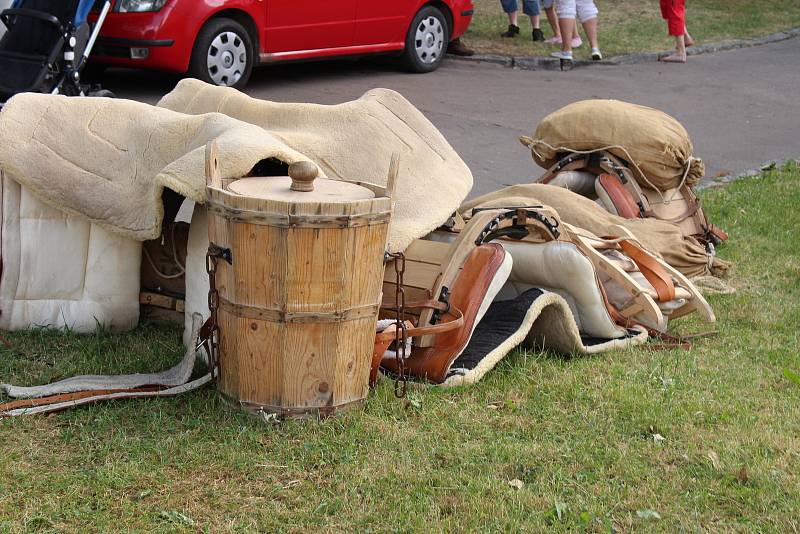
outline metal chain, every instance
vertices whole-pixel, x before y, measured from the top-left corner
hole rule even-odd
[[[208,336],[207,340],[209,361],[208,366],[211,371],[212,375],[216,377],[215,371],[219,363],[219,347],[220,331],[218,322],[219,295],[216,285],[216,274],[218,261],[220,257],[231,264],[231,254],[230,249],[224,249],[213,243],[210,243],[206,258],[206,268],[209,278],[208,307],[210,312],[210,319],[208,327]]]
[[[394,393],[397,398],[404,398],[407,393],[407,386],[408,379],[406,370],[407,356],[406,348],[407,334],[405,320],[405,303],[404,276],[406,265],[406,259],[403,253],[387,253],[387,258],[394,258],[394,263],[396,283],[395,302],[396,319],[395,344],[397,363],[397,373],[394,386]]]

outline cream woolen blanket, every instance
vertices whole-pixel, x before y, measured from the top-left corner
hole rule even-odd
[[[191,116],[132,101],[101,98],[76,98],[28,93],[14,96],[0,113],[0,166],[7,175],[24,186],[45,202],[66,212],[79,215],[112,231],[139,240],[154,239],[160,235],[163,212],[161,197],[164,186],[201,204],[205,199],[205,144],[215,138],[219,146],[219,164],[224,176],[244,176],[262,159],[273,157],[289,162],[309,159],[264,130],[220,114]]]
[[[396,211],[390,231],[390,249],[399,250],[443,223],[465,198],[473,183],[470,171],[432,124],[399,94],[386,90],[372,90],[359,100],[335,106],[272,103],[254,100],[234,90],[219,90],[195,80],[185,80],[161,102],[197,113],[197,105],[217,99],[216,107],[228,114],[256,117],[260,127],[217,112],[191,115],[126,100],[27,94],[14,96],[0,113],[0,169],[45,202],[69,213],[80,215],[113,231],[142,241],[160,236],[162,215],[161,197],[164,186],[201,204],[205,199],[205,144],[212,140],[218,141],[220,170],[224,178],[246,176],[259,161],[273,157],[287,164],[310,159],[320,166],[324,176],[385,184],[392,151],[401,152],[401,168],[398,181]]]
[[[254,99],[234,89],[214,86],[194,79],[181,80],[172,92],[164,96],[157,105],[179,112],[193,114],[216,112],[262,127],[318,164],[329,178],[386,184],[389,161],[393,152],[400,152],[400,171],[396,194],[396,210],[390,230],[390,248],[394,251],[405,249],[411,242],[440,226],[456,209],[472,188],[473,180],[470,170],[435,126],[403,96],[390,89],[373,89],[357,100],[336,105],[280,103]]]

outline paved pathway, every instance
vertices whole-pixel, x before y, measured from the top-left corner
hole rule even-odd
[[[472,169],[476,179],[472,195],[491,191],[505,184],[521,183],[540,173],[526,149],[516,141],[519,135],[530,134],[539,120],[557,108],[577,100],[591,98],[614,98],[656,107],[671,114],[684,124],[693,139],[696,155],[705,159],[708,177],[721,173],[740,173],[757,167],[766,161],[800,157],[800,37],[770,45],[692,57],[685,66],[654,63],[619,66],[594,66],[563,72],[513,70],[495,65],[447,61],[438,72],[426,75],[401,74],[385,61],[307,63],[257,70],[246,91],[253,96],[278,101],[304,101],[330,104],[356,98],[372,87],[388,87],[403,93],[437,125]],[[176,82],[173,78],[157,74],[122,71],[108,73],[106,85],[120,96],[154,102]]]

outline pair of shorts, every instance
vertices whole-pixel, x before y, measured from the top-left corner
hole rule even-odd
[[[523,10],[523,14],[530,16],[536,16],[540,14],[540,9],[539,0],[522,0]],[[504,13],[513,13],[518,11],[518,5],[517,0],[500,0]]]
[[[557,13],[559,19],[574,19],[577,17],[583,23],[597,17],[599,12],[593,0],[555,0]]]
[[[541,0],[541,7],[544,9],[549,9],[553,6],[554,2],[554,0]]]

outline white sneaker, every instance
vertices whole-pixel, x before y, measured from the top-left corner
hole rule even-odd
[[[556,51],[557,52],[552,52],[550,55],[561,60],[573,60],[573,56],[572,52]]]
[[[602,55],[599,48],[592,48],[591,52],[591,56],[593,60],[598,61],[602,60]]]

